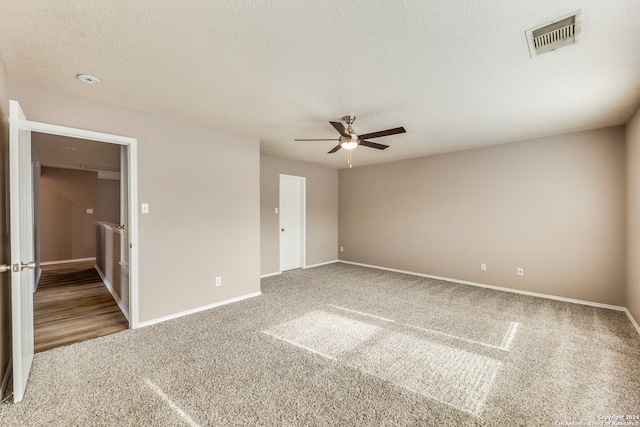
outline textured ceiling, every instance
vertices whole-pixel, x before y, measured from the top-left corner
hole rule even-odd
[[[0,17],[0,54],[11,78],[259,139],[263,153],[342,168],[347,165],[345,150],[327,156],[335,142],[293,142],[294,138],[332,138],[338,135],[328,122],[354,112],[356,132],[366,133],[403,125],[408,133],[375,140],[392,146],[384,152],[363,147],[354,150],[355,166],[625,123],[640,103],[640,0],[532,0],[438,1],[432,0],[358,1],[332,0],[230,1],[192,0],[28,1],[2,2]],[[524,31],[580,9],[584,27],[579,43],[531,59]],[[95,75],[103,82],[96,86],[83,85],[74,76],[80,72]]]

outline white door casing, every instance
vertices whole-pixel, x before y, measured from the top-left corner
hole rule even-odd
[[[280,175],[279,217],[280,219],[280,270],[283,271],[304,267],[305,263],[306,217],[306,203],[305,199],[306,189],[306,178],[287,175]]]
[[[129,246],[128,268],[129,280],[129,324],[132,329],[138,328],[139,324],[138,295],[138,210],[135,208],[138,204],[137,163],[137,139],[128,137],[50,124],[32,121],[28,121],[31,131],[63,136],[116,144],[126,147],[127,178],[128,212],[127,235]]]
[[[12,303],[12,350],[13,372],[13,398],[15,404],[23,399],[34,353],[33,300],[35,280],[35,270],[24,265],[34,261],[34,226],[33,203],[33,177],[31,163],[31,138],[29,126],[18,102],[11,100],[10,105],[10,115],[9,119],[10,139],[9,159],[10,193],[9,197],[10,205],[11,259],[12,268],[11,277]]]

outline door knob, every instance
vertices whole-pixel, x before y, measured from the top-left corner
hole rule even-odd
[[[3,272],[10,271],[11,269],[11,265],[6,265],[2,264],[4,265],[0,265],[0,273]]]
[[[30,269],[35,269],[36,265],[36,263],[32,261],[33,262],[23,263],[24,262],[14,264],[13,267],[13,272],[19,272],[25,269],[25,268]]]
[[[21,267],[20,269],[22,270],[26,268],[29,269],[35,269],[36,267],[36,262],[32,262],[34,261],[26,263],[21,263]]]
[[[283,228],[281,228],[281,231],[283,232],[286,230]]]

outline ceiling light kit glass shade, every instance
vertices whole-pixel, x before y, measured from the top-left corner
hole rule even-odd
[[[359,144],[358,140],[358,136],[354,133],[353,133],[348,137],[342,136],[339,138],[340,144],[341,147],[346,150],[352,150],[356,148]]]

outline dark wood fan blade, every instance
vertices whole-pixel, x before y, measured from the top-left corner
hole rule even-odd
[[[337,152],[340,148],[341,150],[341,145],[339,144],[326,154],[331,154]]]
[[[389,129],[382,131],[375,132],[361,135],[358,136],[362,139],[364,139],[377,138],[387,136],[398,134],[406,132],[404,128],[405,127],[396,127],[398,128]]]
[[[335,141],[338,139],[334,138],[330,138],[332,139],[294,139],[294,141]]]
[[[361,140],[359,145],[382,150],[383,150],[389,147],[388,145],[376,143],[375,142]]]
[[[330,120],[330,123],[341,135],[346,137],[350,137],[350,135],[349,133],[342,123],[338,122],[331,122]]]

